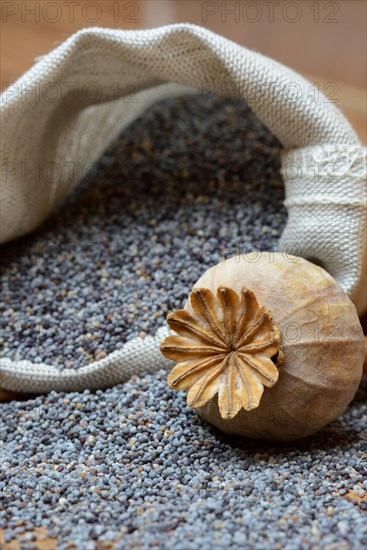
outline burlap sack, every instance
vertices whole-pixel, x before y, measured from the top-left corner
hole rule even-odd
[[[169,95],[196,90],[204,94],[213,93],[242,95],[259,118],[283,144],[282,172],[285,184],[289,219],[279,245],[284,252],[298,255],[321,263],[346,290],[360,313],[366,308],[366,150],[341,112],[302,77],[276,61],[240,46],[203,28],[187,24],[178,24],[145,31],[126,31],[97,28],[81,30],[40,60],[13,85],[6,90],[1,99],[1,152],[2,174],[1,197],[1,243],[28,233],[40,224],[60,201],[78,182],[89,163],[93,163],[119,132],[155,101]],[[49,365],[0,359],[1,386],[7,389],[29,392],[107,387],[122,381],[132,374],[152,371],[166,364],[158,349],[159,342],[169,331],[161,328],[157,334],[142,341],[130,343],[101,360],[75,371],[61,371]]]

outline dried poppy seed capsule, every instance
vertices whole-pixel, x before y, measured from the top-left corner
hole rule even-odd
[[[178,362],[168,377],[168,384],[173,388],[187,390],[187,403],[198,410],[201,416],[225,432],[259,439],[290,440],[306,436],[317,431],[342,413],[354,396],[362,376],[365,348],[363,332],[354,306],[344,291],[325,270],[301,258],[265,253],[260,256],[254,253],[238,257],[234,257],[207,270],[195,285],[184,308],[168,315],[167,322],[179,336],[169,336],[160,344],[163,355]]]

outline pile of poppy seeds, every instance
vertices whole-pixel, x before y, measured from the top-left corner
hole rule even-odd
[[[56,393],[2,403],[0,480],[1,522],[5,544],[16,539],[23,550],[37,549],[46,538],[50,548],[67,549],[133,548],[204,549],[235,547],[262,549],[357,549],[367,546],[367,388],[366,379],[343,417],[312,437],[288,444],[258,442],[224,435],[200,419],[186,404],[184,393],[171,390],[166,384],[166,370],[133,378],[127,382],[103,391],[76,393]],[[170,310],[182,307],[194,283],[209,266],[238,253],[275,249],[286,219],[283,184],[279,174],[281,145],[242,102],[197,96],[159,102],[133,123],[108,150],[74,192],[35,233],[2,247],[1,272],[1,356],[51,364],[61,369],[77,369],[120,348],[124,342],[156,332]]]

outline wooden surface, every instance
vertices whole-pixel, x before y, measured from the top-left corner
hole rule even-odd
[[[290,2],[278,1],[272,9],[266,2],[197,2],[193,0],[139,0],[132,2],[103,0],[92,2],[81,0],[77,1],[73,14],[67,2],[15,1],[1,3],[0,64],[1,89],[3,90],[32,66],[36,57],[46,53],[78,29],[93,26],[132,29],[147,28],[174,22],[189,22],[202,25],[248,47],[259,51],[291,67],[319,85],[321,91],[331,83],[336,89],[335,99],[363,141],[367,143],[366,114],[366,29],[366,3],[362,0],[345,0],[334,2],[293,2],[297,8],[287,8]],[[53,550],[56,546],[56,540],[48,538],[47,532],[42,529],[35,529],[36,545],[40,550]],[[16,399],[22,396],[0,390],[0,400]],[[16,540],[2,545],[5,550],[16,550],[20,547]],[[43,10],[46,4],[58,4],[58,8]],[[249,5],[257,4],[257,8],[245,8]],[[4,541],[0,531],[0,545]],[[98,5],[94,10],[88,4]]]
[[[318,1],[289,2],[284,0],[278,0],[272,8],[264,1],[250,2],[243,1],[231,2],[216,1],[204,2],[192,0],[101,0],[97,1],[79,0],[74,7],[63,1],[57,2],[27,1],[16,0],[1,2],[0,65],[1,90],[3,90],[31,67],[37,57],[45,54],[80,28],[98,26],[125,29],[149,28],[169,23],[186,22],[202,25],[237,42],[271,57],[291,67],[316,83],[326,94],[335,89],[334,99],[353,125],[363,141],[367,142],[366,117],[366,31],[365,27],[367,4],[362,0]],[[56,3],[59,9],[52,7]]]
[[[265,2],[228,2],[218,1],[206,2],[187,0],[137,0],[131,1],[117,0],[79,0],[72,11],[67,1],[60,1],[58,13],[54,8],[42,9],[55,2],[26,1],[1,1],[1,44],[0,61],[2,82],[12,82],[32,65],[35,58],[46,53],[71,34],[81,28],[95,26],[131,29],[147,28],[175,22],[188,22],[202,25],[237,42],[271,56],[301,73],[319,75],[328,80],[342,82],[353,87],[363,89],[366,84],[366,33],[365,29],[366,15],[366,3],[362,0],[323,1],[315,2],[302,1],[292,3],[298,5],[298,14],[287,0],[277,0],[271,13]],[[253,8],[245,7],[251,4],[258,4],[257,14]],[[99,14],[92,8],[90,4],[99,6]],[[234,4],[236,8],[234,14],[230,11]],[[29,13],[33,7],[34,14]],[[292,23],[291,19],[299,19]]]

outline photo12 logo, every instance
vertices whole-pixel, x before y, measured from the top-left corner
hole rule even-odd
[[[1,3],[1,11],[2,23],[6,23],[12,19],[16,19],[23,23],[57,23],[61,20],[73,23],[78,20],[82,20],[86,24],[102,24],[105,15],[110,20],[112,15],[114,23],[124,23],[133,24],[139,23],[139,6],[137,2],[116,0],[111,2],[107,0],[93,1],[88,2],[82,1],[34,1],[29,0],[25,1],[5,1]]]
[[[2,89],[5,90],[2,97],[3,104],[11,101],[14,96],[19,97],[22,103],[31,101],[36,104],[43,102],[53,104],[62,102],[63,106],[71,105],[76,101],[81,101],[85,104],[97,104],[107,100],[116,102],[120,101],[124,103],[138,103],[139,99],[136,95],[138,91],[137,83],[129,81],[124,83],[116,82],[108,82],[102,86],[101,83],[94,81],[66,81],[60,82],[54,81],[50,81],[43,84],[37,83],[30,84],[23,79],[13,83],[7,82],[2,82]]]
[[[292,81],[286,82],[276,81],[247,82],[245,81],[208,81],[202,82],[201,89],[201,99],[204,104],[213,96],[219,97],[223,102],[230,98],[235,101],[241,101],[245,100],[253,106],[257,103],[263,104],[265,100],[268,104],[272,103],[276,104],[280,98],[282,102],[292,104],[308,101],[315,103],[339,103],[337,95],[339,91],[339,86],[337,82],[329,81],[321,84],[317,82],[305,83],[302,87],[298,82]]]
[[[223,23],[256,23],[260,22],[275,23],[280,21],[292,24],[298,23],[304,18],[311,18],[311,22],[331,24],[339,22],[338,14],[339,12],[339,6],[337,2],[322,2],[318,1],[312,2],[285,2],[269,1],[259,2],[251,1],[247,2],[239,1],[204,1],[202,4],[202,23],[211,23],[215,21],[220,21]]]

